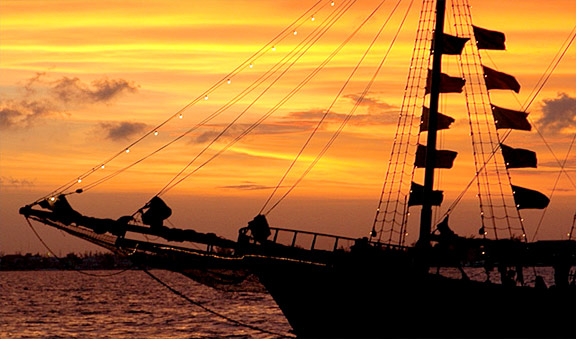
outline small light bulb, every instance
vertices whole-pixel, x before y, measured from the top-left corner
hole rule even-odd
[[[331,1],[331,6],[334,6],[335,4],[335,2],[333,1]]]
[[[253,68],[253,64],[252,63],[248,66],[251,68]]]
[[[179,118],[182,119],[183,118],[183,114],[179,114]]]
[[[311,18],[311,21],[315,21],[315,17],[313,15]]]
[[[104,169],[105,167],[104,163],[102,166],[101,164],[101,168]]]
[[[231,79],[228,79],[227,82],[229,85],[231,83]]]
[[[83,182],[81,181],[83,180],[79,178],[77,181],[79,183]]]
[[[294,30],[293,35],[297,35],[297,31],[295,31]]]
[[[276,49],[274,45],[272,48],[272,51],[276,51]]]
[[[128,149],[126,149],[125,152],[128,153],[131,151]]]
[[[50,197],[50,201],[55,201],[55,197]]]
[[[204,98],[204,100],[208,100],[208,96],[206,95]]]
[[[156,136],[160,133],[158,131],[154,131],[154,135]]]

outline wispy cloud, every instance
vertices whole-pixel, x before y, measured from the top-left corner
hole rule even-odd
[[[536,122],[544,132],[551,133],[558,133],[567,128],[576,127],[576,97],[572,97],[565,93],[559,93],[557,98],[547,99],[543,100],[542,108],[543,116]]]
[[[254,182],[246,181],[241,184],[237,185],[224,186],[220,186],[219,188],[224,189],[230,189],[246,191],[257,190],[264,190],[276,188],[271,186],[266,186],[255,183]]]
[[[363,98],[357,94],[348,94],[343,97],[352,101],[352,103],[367,108],[366,113],[357,113],[350,117],[349,124],[356,125],[371,125],[392,124],[397,122],[399,108],[395,106],[367,96]],[[325,110],[314,109],[312,110],[297,112],[292,112],[285,118],[298,121],[302,124],[305,121],[310,124],[314,121],[314,124],[321,119],[325,114]],[[327,122],[339,122],[344,120],[348,115],[348,113],[329,112],[324,121]]]
[[[250,132],[247,136],[288,134],[297,133],[308,130],[312,124],[303,124],[299,122],[275,121],[271,121],[271,122],[259,125]],[[191,143],[198,144],[202,144],[210,142],[220,135],[227,125],[228,124],[223,124],[219,125],[211,125],[204,127],[202,131],[192,136]],[[235,138],[251,127],[253,125],[246,123],[240,123],[232,126],[223,134],[219,138],[220,141],[229,141]]]
[[[19,127],[30,127],[38,120],[44,118],[54,116],[60,114],[64,114],[62,110],[56,104],[51,101],[46,99],[30,100],[26,99],[16,100],[6,100],[0,99],[0,129],[7,129]]]
[[[12,177],[2,176],[0,178],[0,186],[11,187],[19,187],[34,186],[34,182],[30,180],[24,179],[17,179]]]
[[[361,95],[357,94],[350,94],[343,96],[362,106],[368,107],[368,114],[382,114],[392,109],[398,108],[385,102],[382,102],[377,99],[366,96],[362,97]]]
[[[26,80],[21,89],[22,95],[17,100],[0,96],[0,129],[27,128],[32,126],[39,120],[68,114],[71,109],[99,103],[108,103],[125,93],[135,93],[139,86],[133,82],[122,79],[114,79],[104,78],[95,80],[88,84],[77,78],[62,77],[52,81],[45,72],[38,72],[32,77]]]
[[[143,123],[133,122],[106,122],[100,123],[100,129],[104,131],[107,139],[114,141],[121,141],[129,139],[135,135],[139,134],[146,129],[147,125]]]
[[[82,104],[87,103],[109,102],[123,93],[133,93],[137,91],[139,86],[133,83],[123,79],[113,79],[103,78],[92,81],[90,85],[86,84],[76,77],[72,78],[64,77],[50,83],[50,89],[52,96],[62,103]]]

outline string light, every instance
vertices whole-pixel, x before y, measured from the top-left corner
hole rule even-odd
[[[331,1],[331,6],[334,6],[335,4],[335,2],[333,1]]]
[[[253,68],[253,64],[251,62],[249,66],[251,68]]]
[[[181,112],[179,115],[180,120],[181,119],[183,118],[183,114]]]
[[[208,96],[207,94],[204,98],[204,100],[208,100]]]
[[[228,79],[227,82],[229,85],[231,83],[231,79]]]
[[[160,133],[158,131],[154,131],[154,135],[156,136]]]
[[[297,35],[297,31],[295,31],[297,30],[293,31],[293,35]]]
[[[104,169],[105,167],[105,165],[103,163],[101,166],[101,169]]]
[[[128,149],[126,149],[125,152],[128,153],[131,151]]]
[[[272,51],[276,51],[276,49],[274,45],[272,48]]]
[[[50,201],[55,201],[55,197],[50,197]]]
[[[79,183],[83,182],[82,181],[82,179],[80,178],[76,181]]]
[[[314,15],[312,15],[311,20],[311,21],[315,21],[315,19]]]

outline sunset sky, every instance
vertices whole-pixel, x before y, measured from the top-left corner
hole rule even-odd
[[[99,169],[72,188],[83,188],[139,159],[187,131],[227,103],[294,48],[344,2],[323,0],[276,43],[266,45],[315,4],[318,0],[106,1],[68,1],[2,0],[0,10],[0,252],[46,252],[17,210],[94,168]],[[398,2],[387,0],[376,14],[322,71],[245,138],[162,197],[175,210],[171,221],[175,226],[222,234],[230,238],[257,214],[314,127],[320,114],[328,109],[371,40]],[[364,237],[370,231],[388,162],[412,50],[420,3],[414,2],[407,21],[370,92],[337,141],[294,192],[267,217],[272,225]],[[529,1],[471,0],[474,24],[506,33],[507,51],[481,51],[484,64],[515,76],[523,87],[518,95],[503,90],[491,96],[497,105],[520,111],[542,75],[576,25],[576,2],[572,0]],[[158,192],[266,88],[275,76],[199,129],[193,131],[159,153],[106,182],[68,199],[80,212],[93,216],[115,218],[133,213]],[[534,128],[531,132],[514,131],[506,144],[538,151],[539,169],[510,170],[514,183],[549,195],[557,184],[539,234],[541,238],[566,238],[576,210],[576,144],[567,159],[565,173],[557,181],[559,165]],[[185,173],[193,170],[266,113],[315,68],[380,4],[378,0],[360,0],[268,91]],[[561,163],[576,132],[576,48],[573,44],[529,109],[531,120],[540,131]],[[342,118],[348,114],[385,53],[410,2],[403,0],[361,67],[334,104],[330,114],[280,189],[280,194],[297,179],[338,127]],[[463,95],[449,95],[460,102],[460,112],[443,112],[457,118],[452,130],[441,132],[441,146],[461,153],[453,170],[439,174],[448,203],[455,198],[474,173]],[[34,225],[55,252],[94,250],[92,246],[44,226]],[[475,192],[469,193],[451,227],[463,235],[476,232],[478,222],[469,222],[479,214],[473,206]],[[532,235],[543,211],[526,211],[528,232]],[[165,125],[125,152],[130,144],[173,116]],[[190,102],[194,103],[178,117],[177,113]],[[452,31],[453,20],[447,19],[447,31]],[[447,74],[459,67],[446,65]],[[249,59],[264,46],[263,53]],[[459,231],[458,221],[467,225]],[[242,69],[226,77],[240,65]]]

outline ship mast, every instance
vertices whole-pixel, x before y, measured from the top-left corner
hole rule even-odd
[[[417,246],[421,248],[426,248],[430,247],[430,238],[432,218],[432,195],[434,180],[434,173],[436,161],[437,121],[439,102],[443,41],[444,20],[446,0],[437,0],[436,7],[436,18],[432,49],[433,57],[431,77],[431,83],[428,122],[426,162],[423,192],[423,204],[421,212],[419,240],[418,238]]]

